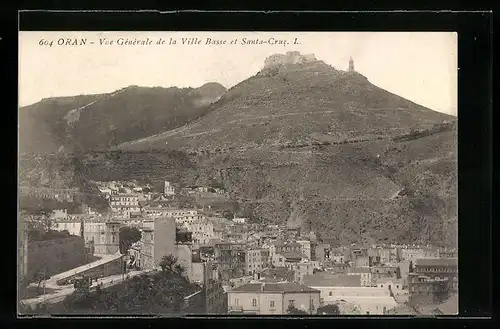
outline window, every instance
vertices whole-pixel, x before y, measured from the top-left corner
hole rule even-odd
[[[289,300],[289,306],[290,306],[294,307],[295,305],[295,300]]]
[[[235,303],[237,307],[239,304],[239,299],[235,299]]]
[[[270,301],[270,307],[273,308],[275,307],[275,301]]]
[[[329,295],[330,296],[332,296],[332,292],[330,290]]]
[[[252,301],[252,306],[255,307],[257,306],[257,299],[253,298]]]

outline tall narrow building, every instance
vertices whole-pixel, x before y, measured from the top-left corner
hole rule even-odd
[[[350,57],[349,62],[349,67],[348,71],[350,72],[354,72],[355,71],[354,66],[354,62],[352,58],[353,57]]]

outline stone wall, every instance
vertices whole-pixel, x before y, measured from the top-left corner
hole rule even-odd
[[[302,64],[317,61],[314,54],[301,54],[296,51],[290,51],[283,54],[275,54],[270,56],[265,59],[265,69],[275,67],[281,65],[285,65]]]
[[[32,279],[37,271],[45,269],[48,276],[51,276],[82,265],[86,262],[85,245],[83,237],[75,236],[73,237],[42,241],[28,242],[27,278]]]
[[[84,271],[61,280],[57,281],[57,284],[60,285],[68,284],[75,276],[80,276],[84,275],[87,277],[96,278],[100,278],[118,274],[121,274],[123,269],[123,261],[122,257],[104,264],[95,267],[91,269]]]

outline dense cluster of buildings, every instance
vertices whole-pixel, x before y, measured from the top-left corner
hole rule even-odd
[[[81,250],[91,245],[95,254],[113,254],[119,252],[119,232],[122,227],[133,226],[140,230],[141,238],[128,249],[129,266],[138,269],[159,269],[163,256],[173,255],[184,269],[184,276],[203,287],[198,297],[205,299],[208,314],[286,314],[292,307],[314,315],[320,307],[335,303],[343,314],[394,314],[400,305],[414,306],[445,301],[458,290],[458,268],[456,250],[424,246],[386,245],[363,245],[333,246],[318,240],[313,232],[304,232],[300,229],[277,225],[252,224],[245,218],[226,219],[218,212],[201,209],[186,209],[172,206],[178,192],[171,183],[165,182],[162,196],[154,195],[145,187],[117,183],[98,186],[101,193],[107,196],[112,211],[108,214],[96,214],[91,211],[78,215],[70,215],[62,209],[52,214],[55,229],[80,237]],[[81,255],[72,256],[77,259],[85,256]]]

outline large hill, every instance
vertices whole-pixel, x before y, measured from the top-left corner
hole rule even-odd
[[[308,61],[271,65],[230,89],[214,106],[214,110],[186,125],[170,131],[119,146],[124,152],[181,150],[192,157],[195,170],[192,175],[184,174],[184,180],[200,184],[215,180],[224,183],[235,199],[239,201],[255,215],[268,221],[287,222],[324,233],[335,242],[380,241],[445,243],[454,245],[456,241],[456,126],[454,117],[433,111],[384,90],[370,83],[367,78],[356,72],[343,72],[314,59]]]
[[[200,117],[174,129],[118,145],[113,152],[98,153],[80,159],[80,172],[89,179],[104,180],[136,179],[152,182],[168,180],[185,184],[206,184],[216,182],[224,185],[234,201],[240,204],[244,213],[268,222],[286,222],[290,225],[314,230],[333,243],[372,242],[428,243],[456,245],[457,212],[456,151],[457,140],[455,118],[423,107],[375,86],[360,73],[339,71],[308,54],[307,60],[295,60],[301,56],[292,53],[267,59],[265,68],[252,77],[231,88]],[[284,62],[274,62],[276,58],[286,58]]]
[[[21,153],[52,153],[58,151],[72,152],[99,149],[105,149],[110,146],[144,137],[175,128],[201,116],[209,110],[210,104],[219,98],[226,90],[222,85],[215,83],[208,83],[199,88],[151,88],[132,86],[107,94],[61,97],[45,99],[32,105],[20,108],[19,113],[19,124],[20,134],[19,147]]]

